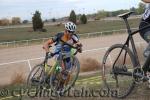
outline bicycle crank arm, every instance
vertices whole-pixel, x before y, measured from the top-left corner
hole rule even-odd
[[[149,79],[149,78],[145,76],[140,73],[134,73],[134,74],[131,72],[116,72],[113,74],[119,75],[117,74],[121,75],[132,76],[135,78],[140,78],[144,80],[142,81],[148,81]]]
[[[136,78],[140,78],[144,81],[148,81],[150,79],[148,77],[143,75],[139,73],[135,73],[132,75]]]
[[[131,76],[133,75],[132,72],[114,72],[114,74],[118,75],[118,74],[122,75]]]

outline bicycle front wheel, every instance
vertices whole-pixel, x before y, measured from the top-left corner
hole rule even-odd
[[[43,67],[44,69],[43,65],[44,66],[43,64],[39,64],[39,65],[34,66],[30,73],[29,74],[27,80],[27,85],[30,86],[40,86],[38,85],[42,84],[44,77],[44,72]]]
[[[102,78],[105,86],[106,86],[109,91],[113,91],[113,90],[117,91],[117,93],[116,97],[119,98],[123,98],[130,94],[134,87],[134,81],[132,76],[134,69],[134,68],[136,64],[135,57],[134,58],[133,54],[129,48],[121,44],[116,44],[112,46],[106,51],[106,52],[103,58],[102,66],[103,66]]]
[[[62,92],[60,93],[64,94],[72,87],[73,87],[78,77],[80,70],[80,64],[77,58],[75,57],[73,57],[72,67],[71,67],[70,71],[69,71],[67,76],[65,80],[64,79],[62,83],[62,77],[63,77],[61,72],[56,72],[54,69],[53,71],[50,78],[50,85],[52,90],[56,92]]]
[[[72,65],[71,69],[69,73],[68,80],[65,81],[67,81],[65,85],[66,85],[66,91],[67,91],[72,87],[74,86],[76,81],[78,78],[80,70],[80,65],[79,61],[77,57],[73,57]]]

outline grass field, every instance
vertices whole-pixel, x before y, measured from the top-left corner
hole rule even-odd
[[[27,92],[29,92],[31,92],[29,93],[33,95],[37,92],[33,91],[31,91],[32,90],[35,88],[31,89],[30,89],[26,86],[26,84],[18,83],[19,84],[14,84],[6,86],[0,87],[0,91],[6,90],[7,88],[8,92],[8,95],[6,96],[1,96],[1,93],[0,96],[0,100],[27,100],[25,99],[29,100],[32,99],[27,96],[29,96]],[[78,81],[77,79],[76,88],[75,86],[76,90],[78,87],[82,87],[86,85],[87,88],[94,87],[98,87],[100,88],[100,77],[97,75],[100,73],[96,73],[89,77],[90,76],[80,77]],[[14,93],[15,96],[12,95],[13,91],[15,91],[15,95]],[[98,82],[99,84],[95,84],[95,82]],[[22,96],[20,98],[20,94],[21,92]],[[29,91],[28,90],[28,89],[31,90]],[[93,84],[88,84],[91,83]],[[40,100],[42,100],[41,98]]]
[[[0,42],[9,41],[13,41],[30,39],[37,38],[46,38],[52,36],[56,33],[64,30],[64,25],[57,26],[57,25],[51,25],[43,27],[48,30],[46,31],[48,32],[34,32],[33,33],[32,28],[19,28],[5,29],[1,29],[0,32]],[[106,21],[102,20],[104,21],[95,21],[89,22],[86,24],[85,25],[81,24],[77,26],[77,33],[83,34],[81,33],[95,32],[106,31],[115,30],[124,29],[126,28],[124,22],[122,20]],[[132,19],[130,20],[129,20],[131,27],[138,27],[140,19]]]

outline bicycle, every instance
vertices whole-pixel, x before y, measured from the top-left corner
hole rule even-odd
[[[59,93],[63,94],[73,87],[74,86],[79,74],[80,70],[80,64],[78,58],[75,56],[78,52],[78,48],[71,45],[61,40],[62,43],[69,46],[72,48],[71,57],[71,68],[68,73],[66,77],[72,77],[72,80],[67,80],[70,82],[67,82],[61,91],[59,90],[60,86],[65,84],[59,84],[61,83],[63,74],[61,72],[62,67],[65,67],[65,59],[64,61],[65,54],[62,47],[60,51],[54,53],[50,53],[49,51],[49,55],[54,55],[49,57],[45,56],[45,58],[43,62],[33,67],[33,68],[29,74],[28,78],[27,79],[27,85],[30,86],[35,86],[39,88],[37,89],[43,89],[43,86],[47,86],[46,87],[51,89],[54,93],[57,93],[57,95],[61,95]],[[55,62],[54,66],[50,66],[48,63],[48,59],[51,59],[55,54],[59,54],[59,59]],[[54,78],[55,76],[55,80]],[[55,81],[55,85],[54,83]]]
[[[134,12],[129,12],[125,13],[118,16],[123,19],[125,23],[127,29],[128,35],[126,42],[123,44],[115,44],[110,47],[106,52],[103,58],[102,65],[102,78],[104,85],[108,91],[115,90],[113,89],[117,90],[117,93],[116,98],[124,98],[130,94],[137,84],[145,82],[149,80],[150,80],[150,77],[146,76],[146,72],[149,71],[150,61],[150,55],[149,55],[144,63],[144,64],[142,67],[140,64],[137,52],[133,37],[133,35],[139,32],[148,28],[150,28],[150,25],[148,25],[138,30],[132,32],[130,28],[130,26],[128,22],[128,17]],[[131,48],[128,46],[131,45]],[[111,57],[112,56],[114,57]]]

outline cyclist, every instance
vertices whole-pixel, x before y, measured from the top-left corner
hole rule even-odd
[[[147,3],[146,7],[147,6],[143,15],[140,23],[139,28],[141,28],[149,24],[150,24],[150,0],[141,0],[146,3]],[[142,31],[140,31],[141,38],[142,37],[148,44],[148,45],[144,51],[143,55],[144,55],[145,58],[147,58],[150,53],[150,28],[147,29]],[[150,72],[150,71],[145,74],[150,78]],[[150,79],[149,80],[149,89],[150,87]]]
[[[79,41],[79,36],[78,38],[77,34],[75,34],[76,29],[76,25],[72,22],[68,22],[65,24],[65,28],[64,32],[60,32],[55,35],[52,39],[50,39],[44,43],[43,48],[44,48],[46,52],[46,56],[48,57],[49,55],[49,46],[54,43],[55,43],[55,48],[54,53],[56,53],[58,54],[55,54],[55,60],[58,60],[59,58],[59,54],[57,52],[58,52],[62,49],[60,48],[63,48],[63,50],[65,53],[65,61],[64,59],[65,64],[65,68],[62,68],[62,72],[61,70],[62,75],[64,75],[69,76],[68,75],[69,70],[71,67],[72,66],[70,61],[72,60],[70,60],[71,54],[71,47],[67,45],[66,45],[61,41],[63,41],[71,45],[73,45],[78,48],[78,52],[80,52],[81,54],[82,50],[82,45]],[[63,76],[64,80],[67,80],[69,81],[68,76],[67,79],[64,79],[67,77],[64,76],[64,78]],[[53,56],[53,53],[50,53],[51,55],[49,56]]]

